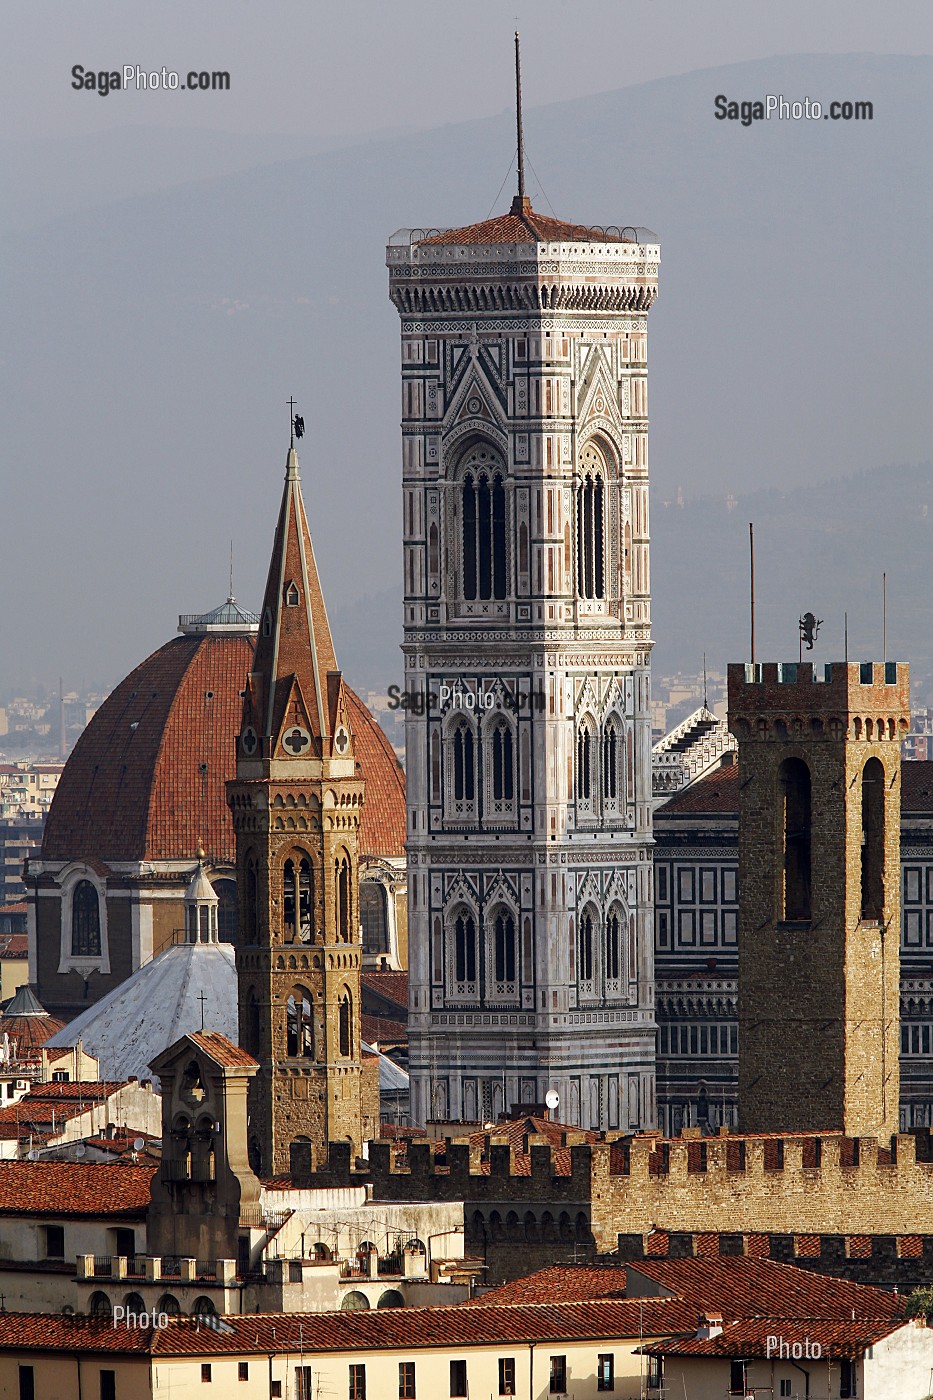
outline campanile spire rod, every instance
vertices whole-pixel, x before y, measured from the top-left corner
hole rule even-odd
[[[515,30],[516,102],[517,142],[518,186],[518,198],[523,202],[525,197],[524,160],[522,120],[521,79],[520,54],[520,40],[519,31]]]

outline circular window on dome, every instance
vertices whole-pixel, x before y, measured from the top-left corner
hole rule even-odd
[[[340,725],[336,732],[334,740],[334,747],[338,754],[342,756],[348,751],[350,742],[349,734],[345,726]]]
[[[300,726],[293,726],[283,735],[282,745],[286,752],[294,756],[301,756],[307,753],[311,746],[311,737],[308,731]]]
[[[240,741],[242,750],[247,756],[251,756],[256,750],[258,745],[258,739],[255,731],[252,726],[247,726],[242,732]]]

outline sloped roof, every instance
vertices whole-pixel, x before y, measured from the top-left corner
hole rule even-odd
[[[566,242],[638,242],[634,228],[602,227],[577,224],[538,214],[529,206],[518,213],[513,204],[509,212],[464,227],[435,231],[420,241],[421,246],[487,244],[491,245]]]
[[[468,1307],[499,1305],[577,1302],[626,1297],[626,1269],[619,1266],[557,1265],[544,1268],[465,1301],[461,1306]]]
[[[103,1216],[121,1216],[125,1218],[144,1218],[149,1203],[153,1167],[127,1163],[79,1163],[52,1161],[32,1162],[0,1160],[0,1215]]]
[[[247,1068],[258,1067],[258,1061],[227,1036],[218,1032],[194,1032],[189,1034],[189,1039],[197,1046],[206,1052],[220,1067],[243,1067]]]
[[[655,810],[655,819],[684,814],[738,817],[739,793],[738,764],[730,764],[718,767],[682,789]]]
[[[142,1078],[150,1075],[151,1060],[187,1033],[201,1032],[202,1020],[201,992],[205,995],[203,1015],[210,1031],[219,1031],[235,1045],[238,1029],[237,978],[233,945],[221,943],[184,943],[166,949],[70,1022],[50,1040],[50,1046],[72,1046],[81,1038],[84,1048],[99,1060],[103,1071]]]
[[[771,1260],[744,1257],[647,1259],[627,1264],[629,1276],[640,1275],[699,1306],[711,1308],[728,1320],[766,1316],[774,1318],[896,1318],[902,1316],[903,1300],[890,1292]]]
[[[769,1317],[738,1322],[724,1326],[722,1333],[709,1338],[699,1338],[694,1335],[676,1337],[647,1346],[643,1350],[651,1355],[749,1359],[774,1357],[776,1319]],[[805,1322],[805,1336],[812,1352],[816,1345],[820,1346],[822,1360],[859,1357],[866,1349],[903,1327],[914,1325],[902,1316],[888,1320],[876,1319],[851,1320],[793,1319]],[[802,1336],[787,1340],[803,1340],[803,1328],[798,1328]]]

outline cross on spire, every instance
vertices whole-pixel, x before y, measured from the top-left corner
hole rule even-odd
[[[201,1015],[201,1031],[203,1032],[205,1028],[204,1023],[204,1008],[206,1000],[205,994],[202,990],[199,994],[197,999],[200,1003]]]
[[[294,448],[295,444],[295,415],[294,411],[296,402],[292,396],[287,402],[290,410],[290,447]]]

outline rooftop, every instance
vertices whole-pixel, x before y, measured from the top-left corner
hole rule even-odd
[[[51,1217],[114,1217],[140,1219],[144,1217],[150,1201],[150,1181],[154,1167],[125,1163],[88,1163],[45,1161],[40,1162],[0,1160],[0,1215],[35,1215]]]
[[[766,1358],[775,1356],[775,1317],[751,1319],[725,1325],[722,1332],[709,1338],[700,1338],[695,1335],[676,1337],[649,1345],[644,1350],[652,1355],[732,1358],[741,1359]],[[902,1316],[888,1320],[877,1319],[847,1320],[799,1319],[805,1322],[805,1336],[812,1352],[817,1344],[821,1349],[822,1360],[859,1357],[868,1348],[902,1327],[914,1325]],[[800,1328],[799,1340],[803,1341],[804,1328]]]

